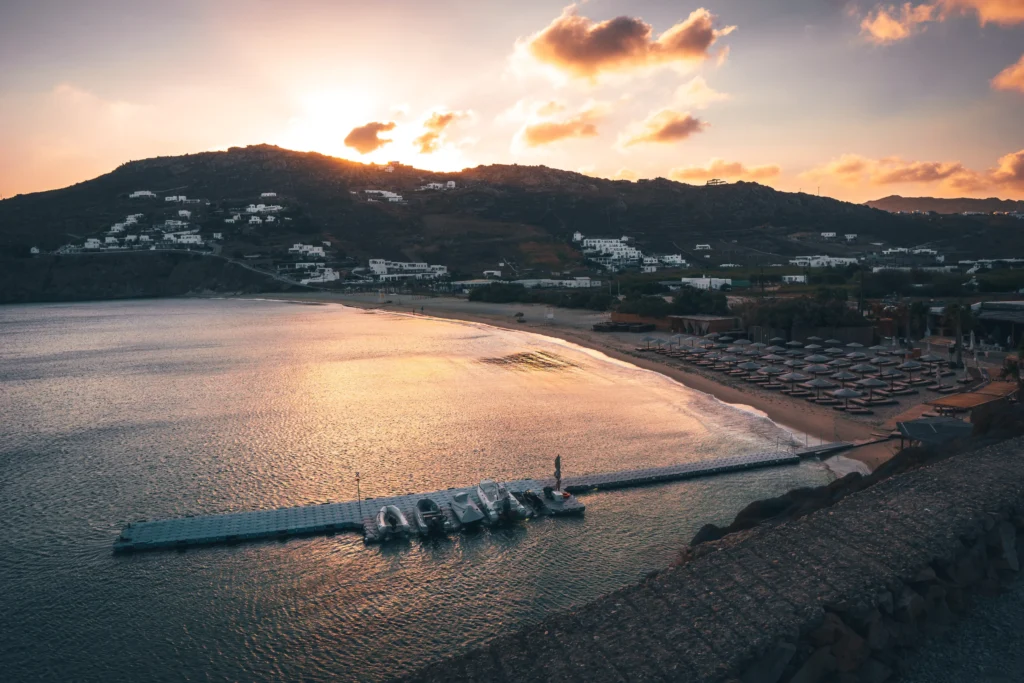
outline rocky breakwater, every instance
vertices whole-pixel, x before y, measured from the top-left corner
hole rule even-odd
[[[1024,439],[1017,438],[897,475],[792,522],[758,527],[699,546],[689,560],[569,613],[551,616],[535,626],[429,666],[403,680],[410,682],[458,681],[699,681],[757,683],[880,683],[897,677],[906,654],[926,637],[950,626],[977,594],[998,592],[1002,583],[1016,578],[1024,561]]]

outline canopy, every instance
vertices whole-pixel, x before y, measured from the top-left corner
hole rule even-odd
[[[751,340],[745,339],[736,339],[733,343],[734,345],[743,346],[752,344]],[[719,341],[731,341],[731,338],[722,337]]]
[[[845,353],[844,350],[838,347],[825,348],[824,353],[831,355],[841,355]]]
[[[846,359],[840,358],[831,361],[826,364],[830,367],[837,368],[844,368],[849,366],[853,363]]]
[[[948,359],[943,357],[935,354],[926,354],[917,359],[918,361],[928,363],[934,363],[943,362]]]
[[[819,389],[823,389],[835,387],[836,383],[823,378],[816,378],[802,384],[804,386]]]
[[[814,365],[809,365],[803,368],[804,372],[815,374],[826,374],[832,372],[832,368],[824,365],[816,364]]]
[[[845,357],[851,360],[866,360],[868,357],[866,353],[860,352],[852,352],[845,355]]]
[[[766,351],[772,353],[777,353],[782,352],[786,350],[785,348],[777,345],[773,345],[763,349]]]
[[[827,356],[819,354],[805,356],[805,360],[810,363],[824,363],[832,360]]]
[[[785,339],[781,337],[774,337],[769,340],[769,342],[773,344],[784,343]]]
[[[790,359],[792,360],[785,361],[782,365],[793,368],[799,367],[801,368],[807,365],[807,363],[801,359]]]
[[[793,341],[786,342],[786,346],[788,346],[794,348],[798,348],[803,346],[803,344],[797,341],[793,340]]]
[[[856,342],[852,342],[850,343],[845,346],[852,348],[864,348],[863,344],[861,344]]]
[[[875,378],[866,378],[860,380],[854,383],[858,386],[866,388],[880,388],[888,386],[886,382],[880,380]]]
[[[738,368],[749,371],[754,371],[759,369],[763,366],[761,364],[750,361],[746,361],[737,365]]]
[[[817,351],[822,349],[823,347],[817,344],[809,344],[804,346],[804,349],[810,351]]]
[[[751,348],[763,349],[768,345],[760,342],[750,343]]]
[[[924,366],[920,363],[912,360],[909,360],[897,366],[899,369],[911,371],[920,369]]]
[[[829,392],[834,397],[843,399],[858,398],[863,396],[862,392],[846,387]]]
[[[843,370],[830,375],[831,379],[843,382],[859,379],[859,375]]]
[[[809,336],[811,337],[807,337],[807,341],[815,342],[819,342],[824,340],[820,337],[814,336]]]
[[[762,357],[763,361],[774,363],[778,362],[782,362],[786,360],[785,357],[774,354],[768,354]]]
[[[876,373],[880,370],[877,366],[866,363],[860,363],[850,367],[850,370],[856,372],[864,374]]]
[[[760,368],[757,372],[768,375],[781,375],[786,372],[786,369],[778,366],[767,366]]]
[[[789,383],[804,382],[813,379],[808,375],[797,372],[790,372],[781,375],[777,378],[781,381]]]

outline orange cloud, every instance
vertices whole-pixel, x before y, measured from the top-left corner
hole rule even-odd
[[[1024,54],[1015,64],[1013,64],[1007,67],[996,76],[991,82],[993,88],[999,90],[1016,90],[1024,93]]]
[[[599,134],[596,126],[597,116],[591,109],[568,119],[560,121],[547,121],[525,125],[520,134],[521,138],[527,147],[536,147],[552,143],[561,140],[573,138],[593,137]]]
[[[711,159],[707,166],[701,167],[695,166],[672,169],[668,175],[672,178],[678,180],[706,180],[714,178],[741,178],[753,180],[761,180],[775,177],[781,173],[781,168],[777,165],[768,165],[748,167],[739,162],[727,162],[721,159]]]
[[[1008,25],[1024,22],[1024,0],[935,0],[935,2],[916,5],[907,2],[900,6],[888,5],[878,5],[864,17],[861,23],[862,34],[870,41],[881,44],[895,42],[906,38],[913,34],[919,26],[934,21],[943,21],[951,16],[976,13],[980,24],[994,23]]]
[[[537,61],[554,67],[574,77],[594,79],[602,71],[627,71],[647,66],[677,62],[701,62],[712,56],[710,50],[716,41],[734,30],[735,25],[718,29],[714,27],[715,16],[703,7],[693,11],[688,18],[674,25],[654,40],[652,27],[641,19],[623,16],[600,22],[579,15],[575,4],[566,8],[561,15],[538,33],[530,37],[522,44]]]
[[[414,144],[418,146],[421,154],[430,154],[438,150],[441,136],[445,129],[457,120],[466,116],[461,112],[434,112],[424,124],[425,132],[414,140]]]
[[[1006,185],[1020,189],[1024,189],[1024,149],[1017,152],[1005,155],[998,160],[998,164],[996,168],[990,172],[990,176],[993,182],[999,185]]]
[[[923,4],[915,6],[908,2],[898,8],[893,6],[878,6],[873,13],[869,13],[861,22],[861,30],[863,35],[872,42],[881,44],[894,42],[909,37],[915,30],[917,26],[933,20],[936,15],[936,9],[934,5]]]
[[[393,130],[397,124],[393,122],[386,123],[372,122],[353,129],[344,140],[344,144],[355,149],[361,154],[367,154],[391,142],[391,139],[383,139],[378,137],[379,133]]]
[[[688,82],[677,87],[672,100],[682,106],[688,105],[703,109],[714,103],[731,99],[729,94],[720,92],[713,89],[702,76],[696,76]]]
[[[624,147],[642,143],[673,143],[683,141],[706,128],[708,124],[688,113],[681,113],[668,109],[664,109],[650,116],[640,124],[637,132],[627,136],[622,143]]]

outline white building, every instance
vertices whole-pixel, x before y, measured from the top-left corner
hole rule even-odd
[[[40,251],[38,247],[34,246],[30,248],[30,254],[35,255],[39,255]]]
[[[456,182],[452,180],[448,180],[446,184],[446,189],[452,190],[451,189],[456,189]]]
[[[854,258],[840,257],[833,257],[825,255],[817,255],[813,256],[800,256],[790,260],[789,264],[794,266],[815,268],[832,267],[840,267],[850,265],[854,265],[858,263],[858,259]]]
[[[853,242],[857,240],[858,235],[854,233],[849,233],[844,235],[845,240],[848,242]]]
[[[108,246],[113,245],[117,245],[119,241],[117,237],[109,236],[105,238],[105,245]]]
[[[138,190],[129,194],[129,198],[154,198],[157,196],[152,191],[146,190]]]
[[[390,165],[388,165],[383,168],[384,172],[392,173],[395,171],[394,166]]]
[[[641,273],[653,273],[657,272],[657,265],[641,265]]]
[[[320,246],[308,245],[299,243],[295,243],[292,247],[287,250],[289,254],[297,256],[314,256],[325,257],[324,247]]]
[[[217,240],[222,240],[223,238],[223,233],[219,232],[216,232],[212,233],[212,239]]]
[[[123,238],[126,243],[130,243],[137,242],[138,240],[138,236],[136,235],[127,235]]]
[[[503,271],[497,270],[486,270],[482,273],[485,278],[500,278]]]
[[[276,217],[274,216],[269,216],[265,218],[265,222],[268,223],[272,223],[276,222]]]
[[[116,223],[112,225],[108,232],[112,234],[123,232],[125,229],[125,223]]]
[[[394,281],[406,279],[433,279],[444,277],[448,274],[446,265],[431,265],[424,262],[398,262],[381,259],[370,259],[368,263],[369,269],[377,279],[384,281]]]
[[[190,224],[186,221],[169,219],[164,221],[165,228],[181,228],[186,227]]]
[[[183,218],[190,219],[192,214],[190,210],[186,210],[182,209],[184,210],[178,210],[177,214],[181,218]]]
[[[98,249],[102,246],[100,241],[96,238],[87,238],[83,246],[86,249]]]
[[[262,224],[262,219],[258,216],[255,215],[251,216],[248,222],[251,225],[257,225]]]
[[[600,287],[602,283],[596,280],[592,280],[588,277],[577,277],[572,279],[529,279],[517,280],[513,283],[521,285],[526,288],[544,288],[548,287],[563,288],[583,288]]]
[[[712,247],[708,244],[697,244],[694,249],[696,251],[710,251]]]
[[[807,284],[807,275],[783,275],[782,280],[783,284]]]
[[[583,238],[584,238],[582,233],[578,231],[576,231],[575,233],[574,231],[573,239],[572,237],[573,242],[582,242]]]
[[[729,278],[712,278],[708,277],[690,278],[685,277],[680,280],[683,285],[702,290],[720,290],[723,286],[727,286],[731,287],[733,281]]]
[[[836,232],[821,232],[821,238],[825,240],[831,240],[836,238],[837,234]]]
[[[146,243],[151,241],[151,237],[148,235],[143,235],[139,236],[139,242],[142,243]]]
[[[446,186],[442,183],[438,182],[430,182],[420,188],[420,189],[429,190],[444,190]]]
[[[317,264],[317,269],[307,277],[300,280],[300,284],[310,284],[325,283],[339,280],[340,276],[338,272],[331,268],[325,267],[321,264]]]
[[[259,196],[262,198],[276,198],[277,196],[276,192],[264,192]]]
[[[672,255],[663,255],[659,257],[661,262],[666,265],[675,266],[685,266],[688,262],[679,254],[674,254]]]
[[[178,196],[176,195],[169,195],[164,198],[165,202],[177,202],[178,200]]]

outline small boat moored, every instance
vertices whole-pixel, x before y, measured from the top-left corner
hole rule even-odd
[[[453,494],[451,508],[456,519],[464,526],[471,526],[479,523],[484,519],[484,515],[476,504],[469,497],[468,491],[460,491]]]
[[[400,509],[394,505],[388,505],[381,508],[376,518],[376,528],[380,540],[387,540],[398,536],[407,537],[412,531],[410,524]]]
[[[439,535],[443,535],[447,532],[449,524],[443,512],[436,502],[429,498],[422,498],[417,501],[414,516],[415,521],[418,531],[424,536]]]

